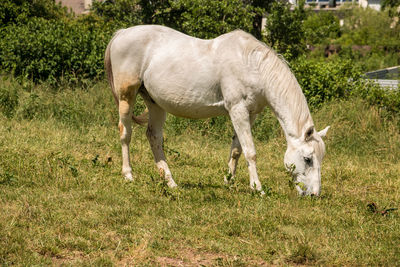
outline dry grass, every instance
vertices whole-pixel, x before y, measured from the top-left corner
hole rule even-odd
[[[62,104],[59,112],[48,115],[37,106],[32,120],[23,118],[27,102],[20,102],[15,117],[8,118],[0,114],[0,264],[5,265],[145,265],[178,266],[219,265],[223,266],[302,265],[396,265],[400,260],[400,220],[398,211],[381,212],[388,208],[398,208],[400,201],[400,135],[395,123],[383,120],[375,109],[367,107],[361,100],[328,104],[314,115],[314,119],[319,129],[329,123],[332,127],[326,142],[328,150],[323,169],[323,191],[320,199],[300,198],[288,186],[288,177],[283,168],[284,139],[279,132],[267,142],[257,142],[260,175],[267,194],[263,198],[249,190],[247,169],[243,158],[239,163],[238,178],[235,184],[229,187],[223,184],[230,139],[195,132],[190,128],[181,130],[184,134],[176,135],[170,127],[165,136],[165,148],[171,169],[179,186],[177,190],[168,189],[157,173],[144,132],[145,128],[135,127],[132,142],[134,182],[125,182],[120,175],[121,161],[115,110],[111,96],[102,84],[87,91],[69,91],[52,96],[54,110]],[[47,103],[46,93],[36,92],[41,103]],[[366,206],[376,202],[377,211],[373,211]],[[73,100],[76,104],[74,108],[68,107]]]

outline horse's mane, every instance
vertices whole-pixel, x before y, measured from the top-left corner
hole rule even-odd
[[[297,80],[283,56],[279,55],[272,49],[265,44],[257,40],[253,36],[253,40],[248,42],[244,50],[244,56],[245,64],[259,73],[262,82],[265,86],[265,90],[273,90],[275,95],[282,106],[279,108],[284,108],[295,124],[293,129],[296,133],[301,134],[304,126],[308,127],[313,124],[309,109],[305,97]],[[310,125],[304,125],[310,121]],[[273,105],[269,105],[274,109]]]

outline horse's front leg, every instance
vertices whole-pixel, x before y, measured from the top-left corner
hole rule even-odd
[[[239,158],[240,158],[242,152],[242,148],[237,135],[235,131],[232,141],[229,157],[228,165],[229,171],[228,175],[224,177],[225,184],[226,183],[228,183],[233,182],[236,174],[236,170]],[[252,126],[255,120],[256,116],[257,115],[250,115],[250,122],[251,126]]]
[[[258,177],[256,166],[256,151],[251,132],[252,121],[254,121],[254,116],[249,114],[249,112],[245,106],[244,103],[240,102],[230,108],[229,113],[235,131],[238,139],[243,151],[246,161],[247,161],[250,179],[250,187],[259,191],[263,193],[261,184]],[[231,159],[230,162],[232,162],[232,166],[237,164],[237,158],[236,161]],[[232,171],[235,171],[236,167],[235,165]]]
[[[242,152],[242,148],[241,146],[238,138],[236,132],[235,133],[233,137],[229,156],[228,166],[229,170],[228,174],[224,178],[224,182],[227,184],[233,182],[235,177],[237,165],[239,159]]]
[[[155,162],[161,176],[166,180],[169,187],[172,188],[176,187],[177,185],[173,179],[171,172],[166,161],[165,155],[163,149],[163,127],[166,117],[166,112],[162,109],[156,104],[146,101],[146,104],[149,110],[149,118],[148,127],[146,133],[147,137],[153,153]]]

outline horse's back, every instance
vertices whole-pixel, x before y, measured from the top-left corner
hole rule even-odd
[[[118,80],[118,75],[123,78],[132,77],[143,82],[148,93],[154,101],[166,111],[179,116],[194,118],[203,118],[227,114],[224,105],[223,95],[221,91],[221,80],[229,75],[233,75],[230,69],[239,69],[242,61],[241,54],[242,48],[253,36],[241,31],[235,31],[210,40],[204,40],[192,37],[163,26],[153,25],[143,25],[129,28],[118,32],[111,47],[112,66]],[[236,70],[236,74],[245,75]]]

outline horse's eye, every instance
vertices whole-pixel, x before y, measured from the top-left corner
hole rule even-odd
[[[308,157],[304,157],[304,160],[307,165],[311,165],[312,163],[312,158]]]

